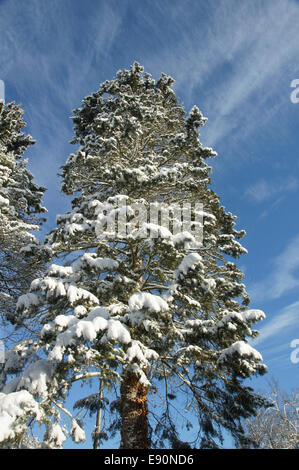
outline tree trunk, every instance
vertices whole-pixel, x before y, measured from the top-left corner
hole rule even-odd
[[[121,404],[120,408],[121,422],[121,441],[120,448],[125,449],[145,449],[149,448],[148,416],[147,395],[147,390],[139,381],[137,376],[130,372],[125,372],[123,381],[121,385]]]
[[[102,412],[102,405],[103,391],[102,382],[100,379],[99,392],[99,406],[97,412],[96,421],[96,425],[94,431],[93,447],[94,449],[98,449],[100,445],[101,422]]]

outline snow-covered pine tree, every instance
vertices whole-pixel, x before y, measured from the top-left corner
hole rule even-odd
[[[23,133],[22,128],[26,125],[22,117],[23,112],[19,105],[12,102],[5,105],[3,101],[0,101],[0,311],[3,319],[8,319],[14,323],[13,313],[17,299],[22,293],[28,292],[32,280],[39,274],[41,267],[41,257],[36,255],[41,245],[32,232],[34,230],[39,230],[44,219],[41,215],[47,211],[40,203],[45,189],[33,182],[33,176],[26,167],[27,161],[23,157],[24,151],[31,145],[35,143],[31,136]],[[30,255],[34,250],[34,256]]]
[[[25,325],[25,323],[15,326],[16,319],[14,314],[17,300],[20,295],[28,292],[31,283],[44,269],[46,260],[49,256],[42,243],[36,238],[32,232],[40,229],[40,226],[44,220],[43,215],[47,210],[41,205],[41,199],[46,189],[34,183],[32,175],[26,166],[27,162],[23,157],[23,153],[30,145],[34,144],[32,137],[23,133],[22,129],[25,125],[22,116],[23,112],[19,105],[12,102],[5,105],[0,99],[0,299],[1,345],[5,343],[5,351],[0,362],[0,392],[4,386],[8,376],[19,374],[29,358],[28,351],[18,341],[28,339],[32,334],[34,329],[40,331],[40,326],[36,320]]]
[[[239,241],[245,233],[235,229],[235,217],[220,204],[219,198],[209,187],[211,170],[205,159],[217,156],[212,149],[202,147],[197,130],[207,121],[195,105],[187,116],[172,88],[174,80],[164,74],[156,81],[136,62],[128,70],[120,70],[115,79],[103,83],[96,92],[84,99],[81,108],[74,111],[75,144],[80,146],[62,168],[63,192],[73,196],[71,212],[57,216],[57,228],[45,239],[59,262],[50,266],[46,275],[33,281],[29,294],[19,297],[18,308],[21,318],[29,318],[43,311],[43,325],[38,342],[26,347],[35,349],[38,359],[24,370],[23,374],[4,389],[6,399],[24,391],[34,395],[40,415],[28,398],[28,414],[51,418],[45,440],[49,445],[60,446],[65,438],[59,422],[61,412],[70,417],[71,428],[70,433],[76,442],[85,438],[80,424],[63,404],[73,382],[100,378],[103,389],[116,387],[118,400],[110,406],[119,410],[121,421],[121,448],[167,447],[195,447],[208,448],[218,446],[225,428],[237,440],[242,439],[241,418],[252,415],[264,401],[242,382],[253,374],[263,374],[266,370],[260,354],[248,344],[247,339],[257,335],[251,326],[264,317],[263,311],[248,309],[249,299],[242,281],[243,275],[232,260],[246,252]],[[176,211],[177,204],[191,204],[193,221],[190,230],[174,231],[182,222]],[[159,217],[147,219],[149,212],[158,212],[161,203],[170,211],[171,221],[169,229],[163,226]],[[192,231],[201,215],[203,220],[203,241],[199,242]],[[5,435],[12,435],[19,420],[18,415]],[[183,408],[191,417],[189,421],[179,413]],[[193,428],[192,442],[187,442],[191,424]],[[195,203],[203,203],[203,211],[199,210]],[[156,397],[163,393],[164,397],[158,402]],[[189,432],[181,431],[184,423]]]

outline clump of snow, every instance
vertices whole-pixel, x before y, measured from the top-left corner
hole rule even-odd
[[[136,375],[139,379],[140,384],[147,388],[148,388],[152,385],[151,384],[147,377],[145,373],[140,366],[136,363],[132,363],[128,369],[129,370]]]
[[[23,367],[26,361],[32,354],[25,346],[25,342],[23,343],[18,343],[14,346],[12,350],[5,350],[1,348],[1,342],[0,345],[0,360],[1,358],[1,352],[3,356],[4,369],[8,374],[13,373],[20,371]]]
[[[73,274],[73,268],[70,266],[62,266],[54,264],[52,264],[49,268],[48,273],[51,277],[51,275],[64,277],[65,276],[69,276]]]
[[[63,443],[66,439],[66,436],[63,431],[61,427],[58,423],[53,423],[48,431],[47,441],[51,446],[51,444],[56,447],[61,448],[63,444]]]
[[[113,316],[118,315],[122,315],[123,312],[127,310],[127,305],[124,304],[119,302],[119,303],[110,304],[107,308],[109,312],[108,314],[109,316],[109,314]]]
[[[42,279],[36,279],[32,281],[31,286],[30,285],[31,290],[39,290],[37,289],[45,290],[47,291],[47,295],[52,295],[57,297],[66,295],[66,291],[65,287],[63,283],[60,279],[58,279],[51,277],[46,277]],[[26,294],[29,295],[36,295],[34,294]]]
[[[73,278],[68,278],[66,283],[66,279],[61,279],[56,277],[46,276],[47,277],[35,279],[31,284],[30,289],[33,291],[37,290],[46,291],[46,298],[59,297],[66,297],[71,305],[75,304],[81,299],[97,305],[99,302],[98,298],[86,289],[76,286]],[[18,309],[28,309],[36,305],[40,305],[41,297],[33,292],[19,296],[16,307]],[[73,267],[63,267],[55,265],[51,265],[49,272],[51,275],[68,276],[74,272]],[[83,306],[80,307],[82,311]]]
[[[107,320],[109,319],[110,315],[109,311],[102,307],[96,307],[92,309],[89,314],[88,317],[89,320],[93,320],[95,318],[103,318]],[[111,307],[110,305],[109,309]]]
[[[45,277],[45,278],[41,280],[40,285],[41,288],[47,290],[47,295],[52,294],[50,295],[54,295],[57,297],[66,295],[66,292],[65,287],[62,281],[61,280],[49,277]]]
[[[256,323],[256,322],[264,320],[266,317],[265,313],[261,310],[255,309],[251,309],[242,313],[243,318],[251,323]]]
[[[148,360],[158,360],[159,356],[159,354],[155,351],[149,348],[147,348],[144,353],[145,358]]]
[[[62,328],[62,329],[69,326],[76,321],[76,318],[72,317],[74,316],[60,314],[60,315],[57,316],[54,321],[55,325]]]
[[[134,327],[139,325],[145,321],[145,314],[139,311],[135,311],[126,315],[126,319],[129,323],[130,325]]]
[[[234,311],[225,313],[222,318],[217,324],[217,327],[220,328],[226,327],[232,330],[237,330],[235,323],[250,324],[255,323],[264,319],[265,315],[263,311],[254,309],[253,309],[242,312],[238,312]]]
[[[131,342],[131,337],[129,331],[120,321],[116,320],[110,319],[108,323],[107,339],[111,340],[120,341],[121,343],[126,344]]]
[[[92,341],[96,338],[97,334],[97,332],[94,324],[90,321],[85,320],[81,320],[77,323],[76,330],[76,334],[79,339],[82,335],[86,341]]]
[[[18,299],[16,305],[16,310],[23,309],[25,310],[33,306],[35,306],[39,305],[39,298],[36,294],[32,293],[26,293],[28,294],[21,295]]]
[[[78,262],[74,263],[74,270],[76,271],[80,269],[81,269],[82,265],[85,264],[89,266],[89,267],[101,272],[107,271],[111,271],[116,270],[119,266],[119,262],[110,258],[105,258],[97,257],[95,253],[89,254],[90,253],[85,253]]]
[[[14,439],[19,434],[21,434],[27,430],[27,420],[30,415],[35,415],[37,421],[41,419],[42,413],[38,404],[27,390],[21,390],[7,395],[4,393],[0,393],[0,442],[10,439]]]
[[[121,194],[117,194],[119,195],[111,196],[107,199],[108,203],[121,204],[125,204],[126,202],[129,198],[129,196]]]
[[[260,353],[255,349],[248,344],[243,341],[238,341],[234,343],[229,347],[221,351],[221,353],[218,359],[218,363],[222,363],[225,362],[231,358],[229,357],[235,354],[236,354],[241,357],[254,359],[256,361],[262,361],[262,357]]]
[[[82,442],[86,440],[86,438],[84,430],[80,427],[74,418],[72,422],[71,435],[74,441],[75,442],[77,443]]]
[[[131,311],[136,311],[144,309],[148,309],[151,313],[152,312],[156,313],[166,311],[169,309],[168,303],[163,299],[159,296],[150,293],[141,292],[134,294],[130,297],[129,302],[129,307]]]
[[[95,340],[99,332],[105,333],[104,338],[126,344],[131,341],[131,337],[129,331],[119,320],[111,319],[108,311],[101,307],[95,307],[90,312],[83,320],[71,315],[58,315],[55,320],[55,326],[61,329],[65,328],[65,330],[58,334],[53,348],[49,355],[49,360],[54,360],[61,361],[66,347],[75,344],[77,340],[81,338],[85,341],[90,342]],[[42,335],[53,329],[50,324],[46,329],[46,324],[42,331]]]
[[[176,246],[182,244],[184,244],[186,249],[187,248],[191,246],[196,244],[196,240],[194,236],[189,232],[185,231],[173,235],[172,240],[174,245]]]
[[[70,303],[73,304],[79,300],[82,299],[86,299],[92,302],[93,303],[97,304],[100,302],[99,301],[95,295],[84,289],[79,287],[79,288],[72,284],[68,286],[67,292],[67,296]]]
[[[91,227],[86,223],[79,224],[77,223],[66,223],[64,227],[64,231],[67,236],[73,236],[77,233],[75,232],[85,232]]]
[[[210,278],[205,278],[201,283],[201,287],[207,292],[211,292],[216,287],[216,283],[214,279]]]
[[[186,275],[190,269],[194,269],[197,265],[203,266],[202,264],[202,260],[201,256],[197,253],[188,253],[183,259],[174,273],[175,278],[178,278],[181,274]]]
[[[74,312],[77,317],[81,317],[85,315],[86,315],[87,311],[87,309],[82,305],[78,305],[74,308]]]
[[[131,346],[127,349],[126,353],[128,361],[131,362],[135,359],[141,364],[146,362],[145,357],[139,345],[139,342],[137,341],[132,341],[132,342]]]
[[[21,375],[16,377],[7,383],[3,388],[3,392],[9,394],[18,390],[25,389],[33,394],[37,394],[44,398],[48,395],[48,384],[52,382],[53,378],[54,369],[54,365],[49,360],[41,359],[36,361],[29,364],[24,370]]]
[[[5,206],[9,205],[9,199],[5,198],[4,197],[0,195],[0,208],[1,206]]]
[[[143,223],[140,228],[141,229],[137,229],[133,230],[130,234],[132,238],[135,234],[136,238],[147,238],[149,233],[150,238],[157,238],[170,239],[172,238],[172,234],[169,229],[160,225],[152,223]]]
[[[126,357],[129,363],[137,362],[142,368],[145,368],[149,366],[149,360],[156,360],[160,357],[159,356],[157,352],[151,349],[146,347],[139,341],[133,340],[130,345],[126,352]]]
[[[47,397],[47,384],[51,381],[53,374],[54,367],[52,363],[46,360],[39,360],[30,364],[24,371],[19,381],[18,385],[18,389],[24,388],[32,393],[38,393],[42,397]]]

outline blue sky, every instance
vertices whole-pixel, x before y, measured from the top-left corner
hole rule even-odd
[[[21,1],[0,0],[0,78],[5,84],[6,102],[14,100],[24,108],[29,131],[38,142],[27,154],[30,168],[37,182],[48,188],[44,201],[50,214],[44,231],[54,228],[56,214],[69,210],[70,200],[59,192],[60,182],[56,175],[73,148],[68,144],[73,134],[70,116],[83,97],[95,91],[102,81],[113,78],[117,70],[129,67],[136,59],[156,78],[164,71],[175,79],[175,91],[188,112],[195,103],[209,120],[200,133],[204,145],[213,147],[219,155],[213,162],[212,185],[227,209],[238,216],[237,228],[246,229],[247,235],[243,242],[249,253],[239,263],[245,273],[245,283],[252,299],[251,306],[265,311],[267,319],[259,325],[260,335],[255,343],[269,369],[268,377],[251,380],[251,385],[258,389],[264,388],[266,379],[273,375],[285,391],[298,386],[299,364],[291,362],[291,341],[299,337],[299,234],[298,211],[299,177],[299,104],[291,101],[291,82],[299,77],[299,2],[294,0],[117,0],[34,0]]]

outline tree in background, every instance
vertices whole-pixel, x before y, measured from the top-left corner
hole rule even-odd
[[[115,394],[108,407],[110,413],[116,412],[120,415],[105,431],[110,435],[119,430],[121,435],[120,448],[181,447],[216,448],[222,440],[222,430],[227,430],[238,441],[245,440],[241,420],[255,414],[266,401],[242,383],[249,375],[266,373],[261,355],[246,342],[258,334],[251,326],[265,317],[263,311],[248,309],[249,299],[242,281],[243,274],[232,260],[247,252],[239,241],[246,233],[235,229],[235,217],[220,204],[218,196],[209,188],[211,168],[205,160],[217,156],[213,150],[202,146],[197,130],[207,122],[195,105],[187,116],[174,94],[173,79],[164,74],[156,81],[136,62],[128,70],[120,70],[114,80],[104,82],[95,93],[83,99],[81,108],[74,111],[74,143],[79,146],[62,168],[62,190],[73,197],[71,211],[57,217],[57,227],[46,238],[46,245],[58,260],[48,268],[45,275],[32,281],[29,293],[20,297],[17,306],[20,321],[25,321],[38,315],[44,325],[37,341],[24,345],[25,350],[34,351],[31,362],[19,377],[6,385],[3,409],[13,402],[17,411],[9,426],[4,427],[0,439],[8,441],[21,435],[28,415],[47,424],[45,443],[61,448],[68,432],[77,443],[85,439],[83,424],[64,404],[74,382],[100,379],[102,395]],[[102,398],[99,393],[75,404],[94,410],[100,410]],[[191,223],[185,225],[181,210],[189,212]],[[62,414],[69,419],[70,427],[62,426]],[[202,240],[194,235],[202,230]]]
[[[32,231],[40,230],[40,226],[45,219],[41,215],[47,211],[40,203],[45,189],[33,182],[33,176],[27,168],[27,160],[23,159],[23,154],[28,147],[34,143],[32,136],[23,134],[22,129],[25,125],[22,116],[23,112],[19,106],[12,103],[5,104],[0,100],[0,300],[1,344],[5,344],[4,361],[0,363],[0,392],[4,387],[8,376],[18,374],[29,359],[28,353],[24,350],[23,345],[40,327],[36,318],[31,322],[16,325],[15,309],[18,297],[27,292],[33,279],[42,273],[48,256],[41,242],[33,235]],[[30,439],[26,434],[27,443]]]
[[[25,124],[22,118],[23,112],[19,106],[12,103],[5,104],[0,100],[0,309],[2,320],[9,320],[14,324],[14,312],[17,299],[21,294],[28,291],[32,280],[37,276],[41,269],[41,262],[37,252],[41,244],[31,232],[40,229],[41,223],[45,220],[40,216],[47,210],[40,204],[45,189],[33,182],[33,176],[26,167],[27,161],[23,157],[24,151],[31,145],[35,143],[30,135],[26,135],[21,131]]]
[[[269,390],[266,396],[269,401],[270,406],[266,409],[260,409],[255,416],[247,419],[244,425],[245,431],[252,443],[252,447],[267,449],[299,449],[299,407],[298,394],[294,391],[287,393],[281,390],[277,381],[273,380],[269,382]]]

